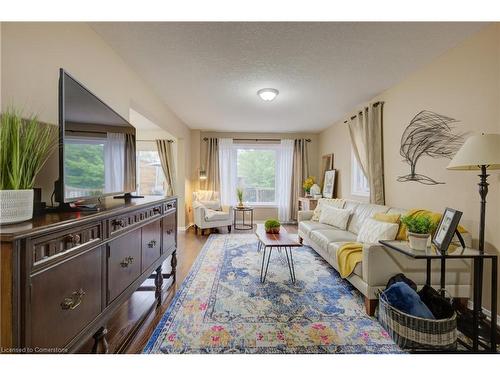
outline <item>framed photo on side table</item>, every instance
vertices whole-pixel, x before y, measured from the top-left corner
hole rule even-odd
[[[442,254],[446,254],[449,246],[454,236],[461,218],[462,212],[449,208],[446,208],[443,214],[433,237],[432,242],[436,247],[438,251]]]

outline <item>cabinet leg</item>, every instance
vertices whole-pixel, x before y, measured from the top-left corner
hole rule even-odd
[[[171,266],[172,270],[171,272],[173,279],[173,283],[175,283],[176,279],[176,271],[177,261],[176,252],[175,250],[172,254],[171,262]]]
[[[92,349],[92,353],[95,354],[107,354],[109,349],[108,343],[106,339],[106,336],[108,332],[106,327],[102,326],[93,336],[94,342]]]
[[[228,225],[227,228],[228,228],[228,232],[231,233],[232,226],[230,225]]]
[[[155,289],[155,297],[157,300],[157,307],[161,306],[162,300],[162,289],[163,281],[162,266],[160,265],[156,270],[155,281],[154,279]]]

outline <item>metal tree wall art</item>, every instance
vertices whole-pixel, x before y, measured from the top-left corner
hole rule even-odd
[[[454,123],[459,121],[430,111],[423,110],[414,117],[403,133],[401,141],[400,153],[404,160],[410,167],[410,173],[404,176],[400,176],[397,180],[401,182],[413,181],[428,185],[442,184],[445,182],[439,182],[425,175],[416,173],[416,165],[420,158],[426,156],[433,158],[447,158],[451,159],[463,143],[465,133],[455,133]]]

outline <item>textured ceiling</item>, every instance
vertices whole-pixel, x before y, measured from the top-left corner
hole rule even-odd
[[[191,128],[223,131],[272,132],[319,131],[327,127],[357,106],[402,80],[407,75],[435,58],[485,25],[477,23],[237,23],[91,23],[92,27],[158,93],[169,107]],[[255,93],[262,87],[275,87],[281,92],[273,102],[263,102]]]

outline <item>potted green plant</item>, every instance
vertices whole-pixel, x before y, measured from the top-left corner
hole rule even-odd
[[[266,233],[270,233],[275,234],[279,233],[281,224],[280,223],[278,220],[274,219],[269,219],[265,221],[265,225],[264,223]]]
[[[31,219],[33,215],[33,190],[35,178],[58,143],[57,138],[57,127],[40,123],[34,115],[24,119],[20,112],[11,108],[1,114],[0,123],[0,224],[7,224],[25,221]]]
[[[403,216],[400,221],[406,226],[407,230],[407,236],[409,241],[409,245],[412,249],[422,251],[426,251],[430,236],[435,226],[429,215],[422,215],[420,216]]]
[[[242,188],[237,188],[236,190],[238,201],[238,207],[244,207],[243,198],[243,196],[244,192]]]

